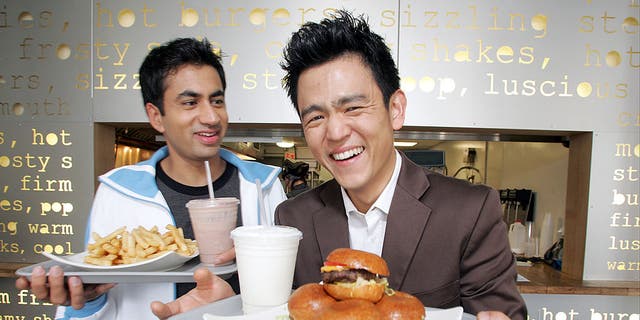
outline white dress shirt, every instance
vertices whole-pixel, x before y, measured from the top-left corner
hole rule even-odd
[[[348,220],[350,248],[369,252],[382,256],[382,251],[388,214],[399,175],[402,161],[399,153],[396,149],[396,158],[395,167],[391,178],[376,201],[373,204],[367,213],[362,213],[357,210],[344,188],[341,187],[342,195],[346,213]]]

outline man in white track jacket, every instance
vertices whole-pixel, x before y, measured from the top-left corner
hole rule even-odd
[[[126,224],[128,231],[139,225],[149,228],[156,225],[162,228],[167,224],[175,224],[174,219],[163,196],[159,191],[155,179],[155,168],[158,162],[167,156],[168,151],[164,146],[148,160],[138,164],[115,169],[100,177],[101,184],[96,194],[90,218],[86,242],[91,231],[105,235]],[[151,302],[157,300],[166,302],[175,299],[175,285],[168,283],[138,284],[127,284],[123,283],[116,286],[100,298],[86,303],[84,308],[76,310],[71,307],[59,307],[56,319],[154,319],[149,307]],[[238,168],[240,179],[242,221],[246,225],[257,225],[259,219],[256,178],[261,181],[262,192],[268,212],[273,214],[277,205],[284,200],[285,195],[281,185],[277,178],[280,169],[255,162],[243,161],[227,150],[221,149],[219,154],[224,160]]]
[[[242,160],[220,146],[228,126],[228,118],[224,96],[226,84],[220,57],[214,54],[208,41],[185,38],[171,41],[150,51],[140,69],[140,78],[145,109],[151,125],[165,137],[168,145],[158,150],[149,160],[114,169],[100,177],[100,185],[95,196],[86,232],[85,244],[89,243],[91,233],[95,232],[103,236],[124,225],[129,230],[141,225],[147,228],[157,226],[164,233],[167,223],[185,229],[185,237],[193,238],[188,213],[184,205],[190,199],[208,197],[204,161],[210,161],[215,197],[232,196],[240,199],[238,222],[243,225],[260,225],[258,193],[260,187],[266,209],[272,222],[276,206],[287,198],[278,177],[280,168]],[[44,270],[34,270],[30,283],[24,276],[18,279],[15,285],[20,289],[30,289],[38,299],[59,305],[55,319],[155,319],[150,306],[152,301],[169,302],[190,289],[186,284],[155,283],[84,284],[76,277],[65,278],[59,267],[52,267],[47,277]],[[219,255],[220,263],[231,261],[235,256],[234,250]],[[233,292],[228,284],[222,283],[229,288],[224,292]]]

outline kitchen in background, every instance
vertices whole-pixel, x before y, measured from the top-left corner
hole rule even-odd
[[[504,135],[446,132],[403,131],[396,132],[396,147],[407,154],[413,161],[439,173],[478,184],[487,184],[500,192],[505,224],[509,227],[518,219],[526,229],[526,241],[539,241],[541,234],[545,240],[538,244],[535,250],[527,252],[527,256],[540,256],[562,236],[566,196],[569,149],[568,139],[560,135]],[[331,179],[331,174],[316,161],[308,148],[300,130],[296,127],[284,128],[238,128],[228,130],[223,146],[244,158],[282,167],[284,159],[309,163],[308,183],[312,188]],[[115,167],[137,162],[152,156],[152,152],[164,144],[161,137],[153,129],[146,127],[116,129]],[[542,226],[545,219],[548,230],[542,231]]]

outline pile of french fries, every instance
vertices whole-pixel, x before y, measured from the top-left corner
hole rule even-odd
[[[134,263],[153,258],[166,253],[168,251],[173,251],[186,256],[190,256],[197,251],[197,244],[193,240],[184,238],[183,230],[172,225],[166,225],[167,230],[163,235],[159,232],[156,225],[149,230],[142,226],[136,227],[130,232],[124,227],[119,228],[108,235],[103,237],[93,231],[92,236],[94,242],[89,244],[87,248],[88,254],[84,259],[85,263],[101,266],[109,266]]]

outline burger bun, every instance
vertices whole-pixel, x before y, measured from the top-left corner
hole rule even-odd
[[[375,274],[385,277],[389,276],[389,270],[386,261],[381,257],[375,254],[359,250],[347,248],[339,248],[334,250],[327,256],[326,261],[342,264],[352,269],[363,269]]]
[[[324,289],[329,295],[338,300],[355,299],[361,299],[376,303],[383,297],[385,290],[387,286],[386,283],[371,283],[370,282],[363,284],[348,284],[344,285],[340,284],[324,284]]]
[[[316,319],[321,320],[379,320],[383,319],[380,312],[372,302],[359,299],[350,299],[348,300],[339,301],[329,306],[320,313]]]
[[[380,301],[376,304],[376,308],[382,313],[383,319],[388,320],[401,320],[399,319],[418,320],[425,319],[425,308],[421,301],[411,294],[399,291],[395,291],[392,295],[384,295]]]
[[[336,302],[336,300],[327,294],[320,283],[308,283],[297,288],[290,296],[288,302],[288,306],[289,314],[292,320],[309,320],[314,319],[320,311],[325,309]]]

